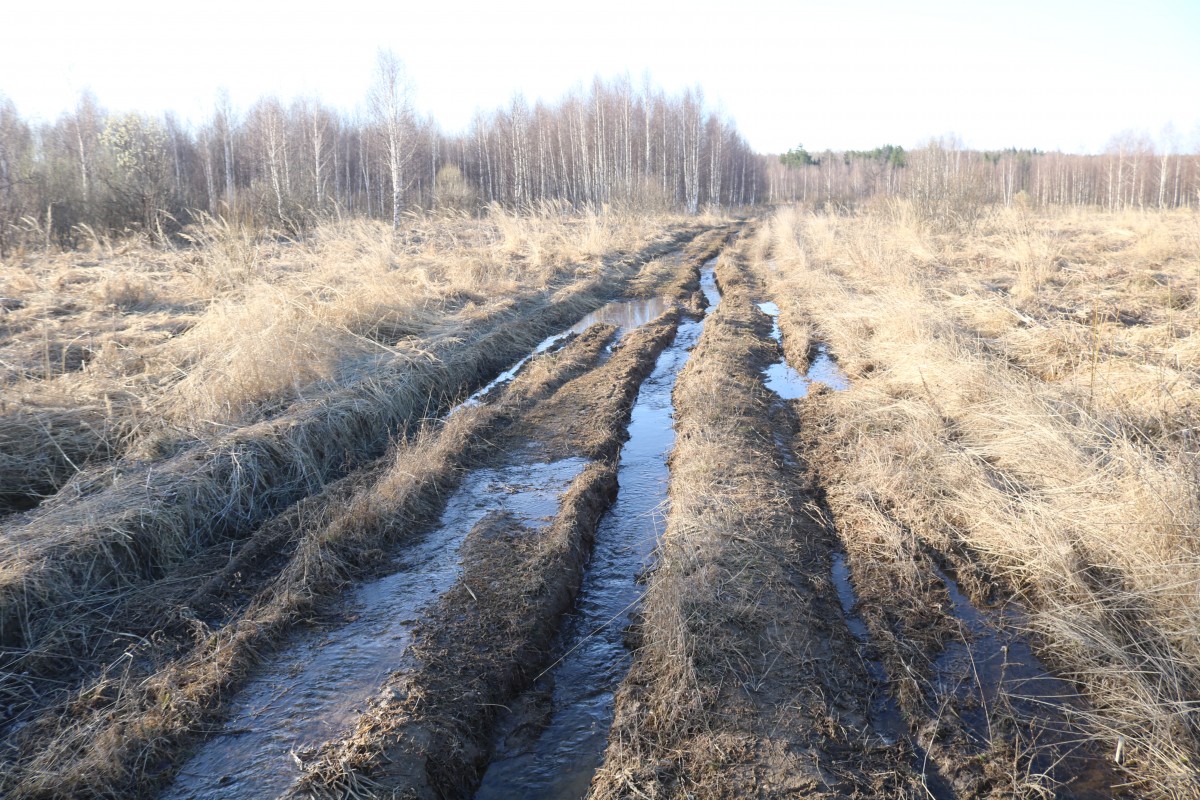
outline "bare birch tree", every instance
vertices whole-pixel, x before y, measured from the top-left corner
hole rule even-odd
[[[385,142],[386,154],[392,187],[392,209],[393,229],[398,228],[402,206],[403,182],[403,173],[412,152],[408,140],[413,125],[412,86],[402,61],[391,50],[381,50],[378,55],[375,79],[369,94],[370,109],[375,122],[379,125]]]

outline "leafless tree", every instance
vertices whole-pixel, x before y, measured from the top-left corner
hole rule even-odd
[[[412,154],[408,141],[413,125],[412,93],[413,88],[402,61],[391,50],[381,50],[378,55],[375,77],[368,96],[369,104],[374,120],[380,128],[385,141],[388,171],[391,179],[393,228],[399,227],[404,187],[403,174]]]

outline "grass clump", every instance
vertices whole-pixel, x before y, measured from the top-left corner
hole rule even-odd
[[[1200,670],[1200,547],[1200,478],[1193,434],[1200,364],[1192,347],[1200,317],[1191,288],[1199,263],[1189,238],[1195,214],[1177,212],[1109,214],[1091,211],[1000,211],[953,235],[915,228],[902,217],[870,211],[842,219],[784,210],[774,216],[760,271],[803,309],[805,330],[818,330],[853,379],[851,390],[826,396],[818,407],[832,448],[827,476],[830,504],[850,517],[860,508],[886,509],[895,536],[911,536],[960,569],[987,577],[976,589],[982,602],[1015,598],[1031,610],[1030,624],[1051,660],[1080,686],[1090,701],[1089,733],[1144,796],[1198,796],[1200,787],[1194,766],[1200,755]],[[901,552],[911,544],[897,540],[891,548]]]

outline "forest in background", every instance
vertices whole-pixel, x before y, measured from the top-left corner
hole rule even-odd
[[[1116,137],[1104,155],[1078,155],[1032,150],[972,151],[950,136],[908,151],[890,145],[870,151],[808,153],[802,146],[780,155],[754,153],[731,119],[709,108],[699,88],[672,95],[650,85],[636,86],[627,78],[600,80],[553,103],[529,103],[518,94],[507,107],[477,115],[467,132],[449,135],[413,108],[413,88],[400,61],[382,52],[363,112],[348,115],[309,97],[286,104],[269,96],[239,111],[222,92],[208,121],[189,126],[171,114],[109,113],[90,92],[54,123],[24,121],[13,103],[0,95],[0,257],[16,248],[55,245],[71,249],[96,238],[136,231],[169,236],[205,214],[298,232],[319,220],[347,216],[399,220],[405,210],[447,208],[467,212],[495,203],[515,211],[548,203],[567,209],[623,208],[685,212],[780,202],[849,207],[873,195],[904,196],[931,221],[968,222],[993,203],[1090,206],[1110,209],[1200,205],[1200,156],[1129,133]]]

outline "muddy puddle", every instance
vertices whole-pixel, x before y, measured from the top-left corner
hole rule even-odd
[[[895,699],[888,690],[888,675],[883,663],[870,652],[870,639],[868,627],[857,611],[858,599],[850,579],[850,573],[845,554],[838,551],[833,554],[832,577],[847,626],[858,643],[860,657],[869,676],[876,685],[876,690],[869,705],[871,727],[885,743],[891,745],[907,737],[909,730],[904,716]]]
[[[500,725],[495,754],[484,776],[476,798],[583,798],[601,762],[614,712],[614,694],[632,661],[624,636],[643,591],[637,580],[649,562],[666,517],[668,469],[667,458],[675,440],[672,394],[678,375],[703,331],[704,319],[682,320],[671,346],[661,354],[650,377],[642,384],[630,417],[629,438],[621,450],[618,472],[619,495],[597,529],[594,548],[572,616],[565,622],[559,648],[562,657],[521,701],[522,713],[509,713]],[[721,299],[714,275],[715,258],[700,273],[709,315]],[[655,319],[667,306],[638,309],[630,321]],[[622,324],[611,316],[597,321]]]
[[[569,329],[567,333],[582,333],[593,325],[600,324],[609,324],[617,328],[617,341],[629,332],[656,319],[674,306],[673,302],[665,298],[657,298],[614,301],[587,315]]]
[[[789,364],[784,357],[764,370],[766,386],[783,400],[799,399],[807,395],[812,383],[821,383],[836,391],[846,390],[849,386],[849,379],[830,355],[827,347],[823,342],[816,345],[814,355],[805,374],[801,374]],[[777,304],[773,302],[758,303],[758,308],[772,319],[772,338],[777,342],[782,342],[782,335],[779,323],[779,309]]]
[[[298,760],[323,741],[349,729],[388,675],[400,667],[420,610],[452,586],[461,570],[457,552],[469,530],[490,514],[507,513],[531,528],[546,524],[557,511],[559,496],[588,463],[586,459],[572,458],[558,461],[480,469],[468,474],[448,501],[436,529],[398,556],[392,574],[359,587],[351,597],[345,623],[331,630],[307,633],[263,668],[231,704],[230,717],[222,732],[207,741],[179,773],[175,785],[162,796],[174,800],[186,798],[273,797],[287,789],[300,775]]]
[[[1011,738],[1014,729],[1022,743],[1031,749],[1030,769],[1065,783],[1064,797],[1109,797],[1108,788],[1117,782],[1104,761],[1080,746],[1080,734],[1070,723],[1072,716],[1083,708],[1083,700],[1069,683],[1052,675],[1020,632],[1027,624],[1023,613],[1011,604],[995,610],[981,611],[966,597],[955,580],[940,568],[934,568],[949,594],[954,615],[963,625],[967,636],[948,645],[934,663],[933,691],[939,704],[951,698],[970,745],[981,752],[997,738]]]
[[[659,317],[674,305],[669,299],[659,298],[613,301],[586,315],[569,328],[544,339],[533,350],[472,394],[451,412],[461,407],[482,405],[489,394],[512,381],[530,360],[539,355],[556,350],[572,335],[582,333],[595,324],[610,324],[618,329],[616,335],[605,350],[610,353],[625,334]]]

